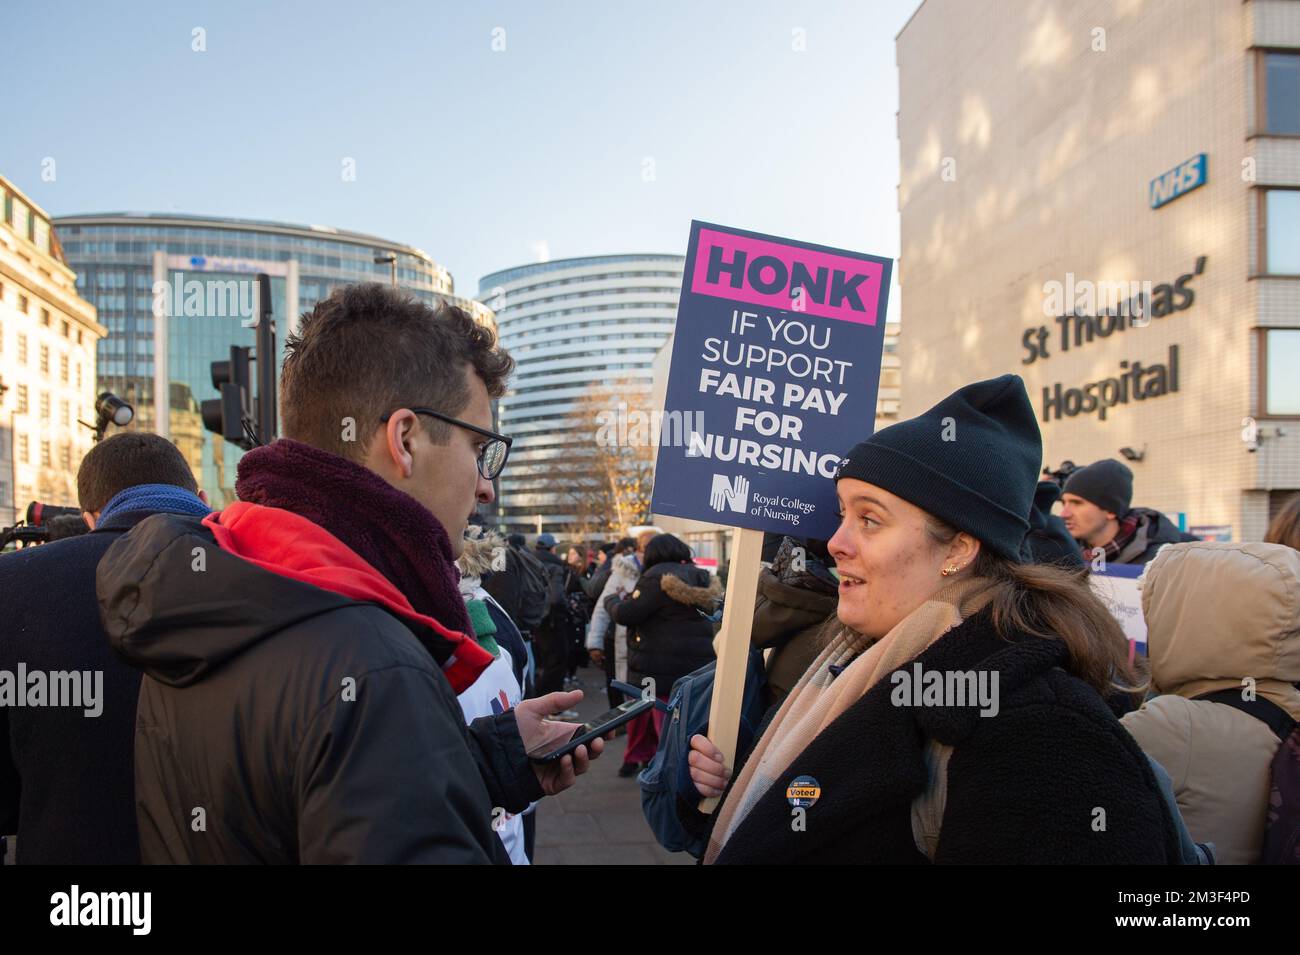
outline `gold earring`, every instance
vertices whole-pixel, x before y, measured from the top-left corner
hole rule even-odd
[[[949,564],[941,571],[941,575],[945,577],[957,572],[960,569],[954,564]]]

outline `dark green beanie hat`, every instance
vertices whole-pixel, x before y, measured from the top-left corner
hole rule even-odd
[[[887,490],[946,523],[977,538],[986,548],[1018,564],[1041,468],[1042,450],[1040,430],[1022,379],[1014,374],[966,385],[920,416],[887,427],[855,446],[841,464],[835,479],[854,478]]]
[[[1084,499],[1122,519],[1129,513],[1133,489],[1133,473],[1125,464],[1113,459],[1105,459],[1074,471],[1067,479],[1062,493],[1068,493]]]

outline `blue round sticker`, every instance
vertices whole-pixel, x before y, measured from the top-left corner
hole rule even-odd
[[[802,775],[791,781],[787,788],[787,801],[792,807],[801,808],[812,807],[821,795],[820,785],[816,779],[810,776]]]

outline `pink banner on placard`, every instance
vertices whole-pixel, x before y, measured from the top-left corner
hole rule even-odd
[[[884,267],[878,262],[701,228],[691,283],[693,293],[868,325],[875,325]],[[802,303],[796,306],[794,288],[802,289]]]

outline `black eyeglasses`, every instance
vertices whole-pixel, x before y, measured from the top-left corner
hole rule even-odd
[[[506,463],[513,438],[465,422],[432,409],[420,407],[407,408],[415,414],[423,414],[466,429],[483,436],[488,439],[478,455],[477,462],[479,472],[486,480],[494,480],[502,471]],[[380,421],[386,424],[394,412],[390,412],[382,416]]]

